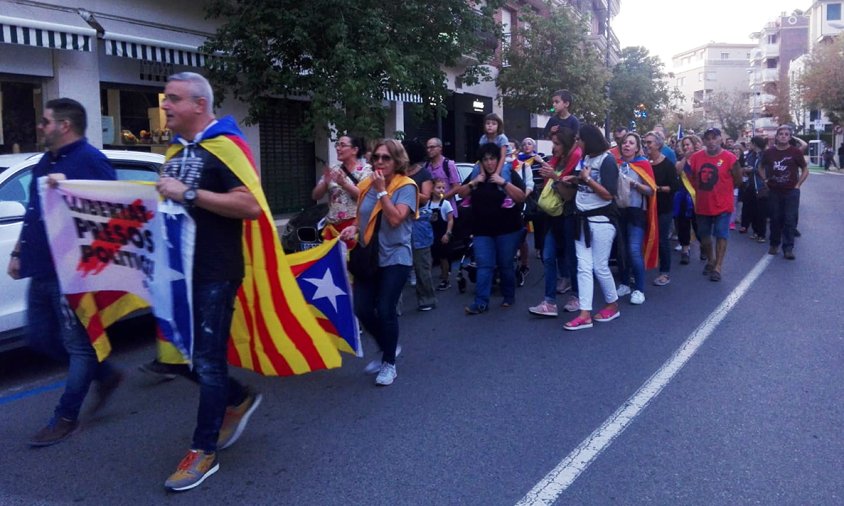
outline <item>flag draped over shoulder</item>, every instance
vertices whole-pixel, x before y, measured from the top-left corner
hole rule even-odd
[[[643,254],[646,270],[655,269],[658,264],[658,229],[656,195],[656,185],[653,170],[649,161],[641,156],[637,156],[631,161],[627,162],[631,169],[636,172],[646,185],[650,187],[652,191],[650,196],[641,196],[646,200],[648,204],[646,212],[647,222],[646,234],[643,241]],[[623,163],[620,159],[618,163]]]
[[[684,186],[686,190],[690,195],[692,200],[693,206],[696,202],[696,191],[692,182],[691,166],[687,161],[684,165],[683,171],[680,176],[681,181]]]
[[[288,259],[293,273],[311,311],[327,334],[333,337],[339,350],[362,358],[363,353],[358,322],[354,315],[351,294],[351,287],[346,269],[345,244],[335,239],[314,248],[288,255]]]
[[[254,220],[245,220],[243,226],[243,251],[245,266],[245,275],[235,301],[235,310],[229,343],[228,360],[233,365],[246,368],[265,375],[291,375],[341,366],[341,359],[336,346],[309,309],[282,250],[266,198],[262,190],[250,149],[233,119],[228,116],[219,120],[205,131],[199,145],[221,160],[249,190],[262,208],[261,216]],[[184,148],[180,143],[173,143],[166,154],[169,160]]]
[[[100,361],[107,357],[111,349],[106,330],[110,325],[129,314],[152,305],[161,337],[189,354],[192,339],[190,300],[184,293],[189,280],[179,268],[185,265],[190,270],[190,258],[171,262],[164,212],[158,208],[159,196],[152,183],[118,181],[68,180],[60,182],[58,189],[52,189],[43,184],[39,185],[44,218],[54,263],[62,292],[86,329]],[[189,232],[193,221],[186,216]]]

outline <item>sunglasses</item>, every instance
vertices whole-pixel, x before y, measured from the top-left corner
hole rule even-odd
[[[389,162],[393,160],[392,156],[388,154],[378,155],[380,154],[373,154],[372,157],[372,161],[375,162]]]

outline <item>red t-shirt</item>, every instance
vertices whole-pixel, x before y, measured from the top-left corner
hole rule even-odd
[[[732,175],[732,169],[738,159],[730,151],[722,150],[716,156],[709,156],[705,150],[700,150],[691,155],[688,162],[691,168],[692,178],[692,183],[696,191],[695,208],[695,213],[707,216],[716,216],[723,213],[732,213],[734,209],[734,183]]]
[[[765,174],[768,179],[768,185],[771,190],[780,191],[790,190],[795,188],[799,179],[799,168],[806,166],[805,158],[801,150],[790,145],[787,149],[780,150],[775,147],[765,150],[762,156],[761,165],[765,170]]]

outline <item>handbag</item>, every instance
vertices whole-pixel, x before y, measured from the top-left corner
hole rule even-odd
[[[563,206],[564,202],[562,197],[556,190],[552,181],[548,181],[545,186],[544,186],[537,202],[538,207],[545,213],[553,217],[560,216],[563,212]]]
[[[348,270],[355,278],[366,279],[370,279],[378,274],[379,268],[378,262],[379,256],[379,232],[382,215],[380,211],[376,219],[374,232],[369,243],[364,246],[359,240],[356,245],[349,253],[349,259],[347,265]]]
[[[617,194],[615,197],[616,203],[619,208],[626,208],[630,206],[631,196],[630,180],[622,171],[621,166],[619,166],[619,170],[617,188]]]

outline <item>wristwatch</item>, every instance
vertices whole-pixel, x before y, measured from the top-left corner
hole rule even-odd
[[[379,200],[383,197],[388,195],[388,192],[386,191],[381,191],[376,194],[376,199]]]
[[[197,191],[192,188],[188,188],[183,194],[183,202],[184,206],[190,208],[194,206],[197,196]]]

